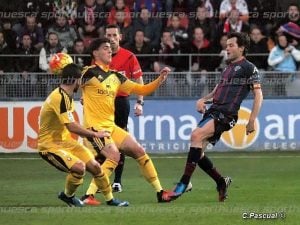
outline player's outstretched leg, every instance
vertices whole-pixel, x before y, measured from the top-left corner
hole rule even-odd
[[[173,199],[170,197],[174,195],[174,193],[163,190],[158,177],[157,172],[150,157],[149,158],[148,154],[144,154],[144,155],[136,159],[139,165],[141,172],[144,177],[153,187],[156,191],[157,199],[159,203],[169,202],[173,200]]]
[[[175,195],[171,197],[175,199],[177,198],[187,191],[191,190],[191,187],[190,180],[193,173],[200,158],[201,153],[202,149],[197,147],[190,147],[190,151],[189,151],[185,167],[184,173],[181,178],[180,180],[181,181],[177,183],[173,191],[175,194]]]

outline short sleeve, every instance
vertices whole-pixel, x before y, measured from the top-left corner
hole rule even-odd
[[[248,80],[248,84],[249,84],[251,89],[256,88],[260,88],[261,81],[261,77],[259,73],[259,71],[256,66],[255,66],[252,64],[250,64],[248,71],[249,71],[248,78],[249,76]]]
[[[133,78],[136,79],[137,79],[142,76],[142,71],[139,63],[135,55],[133,55],[133,57],[131,59],[132,75]]]
[[[61,99],[56,99],[56,100],[51,102],[51,107],[54,111],[62,124],[66,124],[70,123],[75,122],[74,116],[73,115],[73,111],[74,107],[72,107],[73,102],[71,102],[68,96],[65,96],[65,94],[61,94]]]

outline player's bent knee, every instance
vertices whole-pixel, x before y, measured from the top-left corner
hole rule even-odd
[[[71,168],[72,169],[70,169],[72,173],[75,173],[83,176],[85,174],[86,166],[85,168],[85,163],[81,161],[77,161]]]
[[[118,152],[110,152],[106,158],[107,159],[114,160],[112,161],[119,162],[120,158],[120,153]]]
[[[97,175],[97,174],[101,173],[101,167],[99,163],[95,160],[90,160],[86,165],[86,169],[93,175]]]
[[[146,154],[145,149],[140,145],[138,145],[133,148],[127,149],[124,151],[125,155],[126,155],[135,159],[139,158]]]

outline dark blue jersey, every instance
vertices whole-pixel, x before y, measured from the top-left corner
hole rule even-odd
[[[257,86],[260,86],[260,77],[258,73],[258,70],[252,63],[245,59],[243,59],[237,62],[229,64],[224,70],[221,75],[221,79],[214,94],[213,99],[213,103],[211,108],[222,112],[227,115],[237,115],[242,101],[246,98],[249,93],[249,91]]]

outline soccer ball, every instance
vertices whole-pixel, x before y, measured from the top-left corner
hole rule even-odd
[[[49,66],[50,70],[53,74],[60,75],[62,71],[63,68],[67,65],[73,63],[73,60],[71,56],[65,53],[61,53],[54,54],[51,58],[49,62]]]

